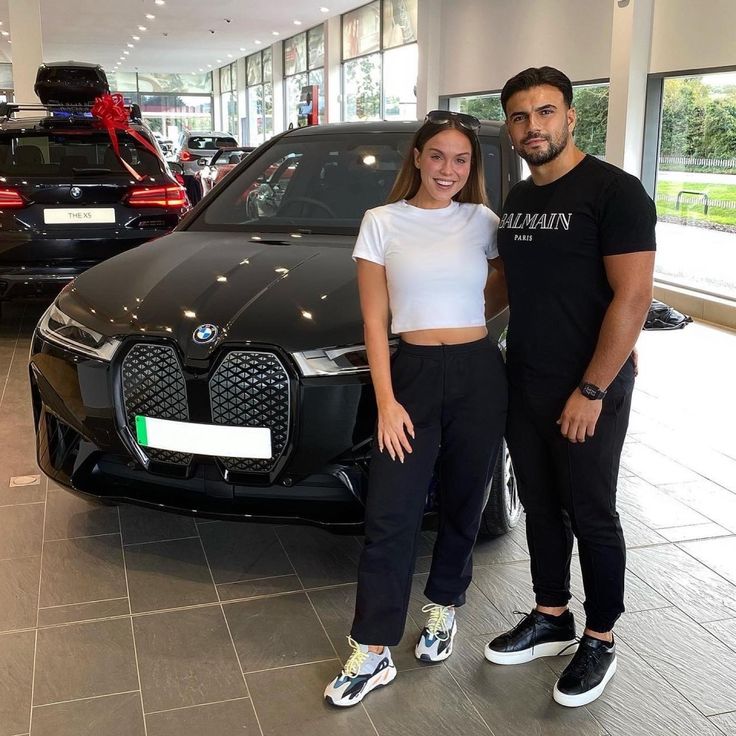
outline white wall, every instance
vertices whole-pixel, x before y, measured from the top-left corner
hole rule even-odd
[[[532,66],[550,65],[562,69],[574,82],[608,77],[611,51],[612,0],[444,0],[442,12],[442,31],[438,52],[441,56],[440,95],[448,95],[482,91],[500,90],[507,79],[523,69]]]
[[[657,73],[736,65],[736,0],[655,0],[654,21],[650,73]]]

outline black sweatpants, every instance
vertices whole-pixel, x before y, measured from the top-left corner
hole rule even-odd
[[[627,429],[631,404],[632,387],[614,387],[603,400],[603,406],[593,437],[587,437],[584,443],[572,443],[563,437],[556,422],[569,395],[546,395],[540,391],[532,392],[511,384],[506,437],[514,466],[521,501],[526,512],[526,525],[534,593],[539,606],[565,606],[570,598],[570,564],[574,533],[577,539],[585,593],[586,625],[594,631],[605,632],[610,630],[624,609],[625,543],[616,507],[616,491],[620,457]]]
[[[427,495],[437,462],[440,476],[439,528],[425,594],[434,604],[462,606],[472,573],[472,553],[485,500],[485,492],[502,439],[506,417],[507,395],[505,368],[499,350],[488,337],[475,342],[448,346],[417,346],[402,342],[390,365],[395,399],[405,407],[416,429],[411,454],[406,454],[404,463],[392,459],[386,450],[381,454],[374,442],[366,506],[365,543],[360,561],[355,617],[350,635],[358,642],[370,645],[396,645],[403,634],[408,607],[418,539]]]

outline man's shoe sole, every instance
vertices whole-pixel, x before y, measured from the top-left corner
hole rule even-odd
[[[487,660],[495,664],[506,665],[512,665],[526,663],[538,658],[546,657],[557,656],[564,652],[566,654],[574,654],[577,650],[577,639],[573,639],[568,641],[542,643],[531,648],[515,652],[501,652],[491,649],[488,644],[485,648],[484,655]]]
[[[396,676],[397,672],[396,667],[392,666],[385,669],[381,674],[368,684],[358,697],[345,702],[336,702],[329,696],[325,694],[325,700],[332,705],[338,707],[350,707],[359,704],[365,696],[375,689],[390,684]]]
[[[578,707],[586,705],[597,699],[603,692],[607,684],[616,672],[617,664],[617,660],[615,657],[601,683],[587,692],[576,695],[570,695],[563,693],[558,690],[556,683],[553,690],[553,699],[559,704],[566,707]]]

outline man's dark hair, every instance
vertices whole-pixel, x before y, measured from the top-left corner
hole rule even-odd
[[[519,73],[507,81],[501,92],[501,103],[505,114],[508,100],[516,93],[541,85],[549,85],[559,89],[568,108],[572,106],[573,93],[571,81],[564,73],[550,66],[545,66],[537,68],[531,67]]]

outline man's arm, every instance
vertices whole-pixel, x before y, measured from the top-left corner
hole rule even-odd
[[[489,260],[490,269],[484,291],[485,303],[485,317],[486,321],[492,319],[505,309],[508,305],[508,297],[506,280],[503,262],[500,256]]]
[[[608,387],[632,352],[651,304],[654,261],[654,251],[645,251],[603,257],[604,265],[609,283],[614,295],[605,315],[594,354],[582,378],[583,382],[591,383],[603,389]],[[586,436],[592,436],[602,408],[602,401],[588,399],[576,388],[568,400],[558,421],[563,435],[572,442],[584,442]]]

